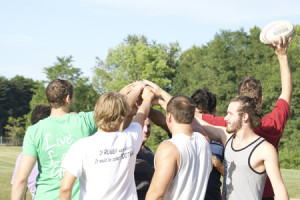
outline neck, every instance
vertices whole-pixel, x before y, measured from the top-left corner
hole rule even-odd
[[[144,150],[144,144],[146,143],[142,143],[140,150]]]
[[[63,117],[68,113],[68,109],[67,109],[64,107],[61,107],[57,108],[51,108],[51,112],[50,116],[53,117]]]
[[[252,141],[253,139],[254,138],[258,136],[259,135],[256,135],[254,131],[249,127],[248,126],[244,126],[238,131],[237,131],[236,135],[236,139],[238,139],[240,141]]]
[[[172,136],[177,135],[175,134],[181,133],[185,134],[189,136],[192,136],[193,134],[193,132],[191,124],[179,124],[175,123],[177,124],[173,124],[171,129],[170,130],[172,134]]]
[[[106,131],[102,129],[98,128],[98,130],[97,132],[112,133],[117,131]]]

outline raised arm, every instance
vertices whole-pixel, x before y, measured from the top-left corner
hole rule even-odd
[[[197,126],[197,123],[199,123],[204,130],[207,134],[209,138],[216,141],[220,143],[224,146],[231,135],[226,132],[226,127],[214,126],[208,123],[201,119],[200,114],[197,112],[195,112],[195,119],[193,123],[193,126]]]
[[[292,83],[292,79],[290,70],[288,62],[287,51],[288,46],[290,42],[291,38],[290,37],[287,41],[285,37],[280,37],[279,42],[277,43],[273,42],[272,45],[279,62],[280,67],[281,81],[282,90],[281,94],[279,98],[281,98],[285,100],[290,106],[291,101],[293,88]]]
[[[22,155],[21,158],[17,173],[14,179],[12,188],[11,197],[12,200],[19,200],[23,199],[24,194],[27,187],[27,183],[28,177],[30,174],[36,162],[36,157],[27,155]]]
[[[161,107],[166,110],[167,103],[169,102],[172,97],[171,95],[162,89],[156,84],[152,82],[147,80],[143,80],[143,82],[147,85],[151,86],[152,90],[153,90],[154,94],[162,98],[157,100],[159,101],[158,102]]]
[[[130,84],[126,86],[120,90],[120,93],[125,95],[127,96],[127,100],[129,104],[131,107],[134,106],[137,101],[138,98],[141,93],[141,92],[145,86],[145,85],[142,81],[138,81]]]
[[[142,96],[143,100],[141,105],[139,107],[136,115],[135,116],[132,121],[140,123],[142,127],[143,127],[145,119],[147,118],[150,110],[151,102],[154,97],[154,95],[153,93],[149,88],[145,87],[143,91]]]
[[[172,136],[167,126],[166,121],[165,115],[161,112],[152,108],[150,108],[149,117],[152,122],[158,126],[159,126],[165,130],[170,138],[172,137]]]

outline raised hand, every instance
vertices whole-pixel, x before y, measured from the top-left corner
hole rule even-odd
[[[134,88],[137,84],[137,82],[132,82],[134,83],[131,83],[122,88],[119,92],[120,93],[124,95],[125,95],[129,94],[133,87]]]
[[[152,101],[153,100],[155,95],[154,94],[152,91],[152,90],[153,89],[148,86],[146,86],[143,91],[142,95],[142,99],[145,100],[146,99],[150,99]]]
[[[161,96],[161,94],[163,90],[156,84],[148,80],[143,80],[143,82],[147,85],[151,86],[152,93],[153,91],[155,95]]]
[[[291,40],[291,36],[287,41],[286,37],[282,37],[280,36],[278,41],[276,44],[273,40],[272,42],[272,46],[274,50],[276,55],[279,56],[288,54],[287,53],[287,49],[289,44]]]

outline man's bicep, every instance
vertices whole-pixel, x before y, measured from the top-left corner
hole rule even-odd
[[[273,187],[277,186],[275,185],[283,182],[282,179],[280,171],[279,164],[278,155],[274,147],[270,144],[269,143],[268,148],[267,152],[269,153],[265,156],[264,164],[266,169],[266,171]]]
[[[176,174],[177,166],[176,154],[174,154],[174,150],[172,146],[171,142],[165,142],[161,144],[156,153],[155,162],[155,170],[150,187],[150,189],[156,193],[160,196],[163,196],[168,187],[168,186],[173,179]]]
[[[21,157],[19,167],[18,165],[17,175],[16,177],[23,179],[24,179],[25,177],[26,181],[31,172],[33,167],[34,167],[37,158],[33,156],[26,155],[22,155]]]

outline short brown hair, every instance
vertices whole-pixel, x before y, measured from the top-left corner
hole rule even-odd
[[[96,103],[94,111],[94,117],[97,127],[107,132],[113,132],[119,129],[119,128],[125,117],[129,112],[130,111],[130,107],[127,101],[125,96],[117,92],[107,92],[100,96]]]
[[[36,124],[39,120],[46,118],[49,116],[50,116],[51,110],[50,106],[47,104],[37,104],[33,110],[31,114],[31,123],[32,125]]]
[[[193,122],[194,116],[196,106],[193,100],[190,98],[186,96],[182,95],[174,95],[176,96],[172,97],[170,101],[168,102],[166,111],[172,115],[178,123],[187,124],[189,124]]]
[[[66,80],[57,79],[55,80],[54,80],[47,86],[46,93],[47,98],[49,103],[52,108],[58,108],[66,104],[65,99],[69,94],[71,100],[73,96],[73,86]]]
[[[253,129],[259,128],[262,125],[261,120],[263,116],[263,114],[261,110],[257,105],[254,100],[254,99],[247,96],[239,96],[232,99],[231,102],[240,102],[241,104],[238,109],[238,111],[241,118],[244,113],[247,113],[249,116],[250,127]]]
[[[255,103],[258,104],[260,99],[262,96],[262,87],[259,81],[251,77],[247,76],[243,78],[243,79],[240,83],[238,89],[238,96],[247,96],[251,98],[253,98]]]

